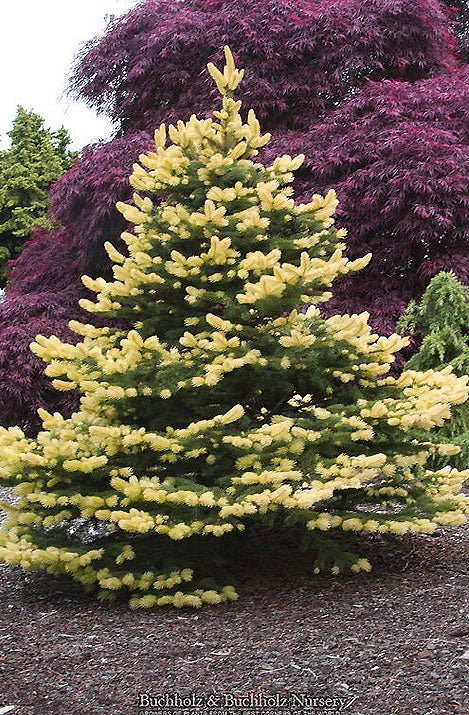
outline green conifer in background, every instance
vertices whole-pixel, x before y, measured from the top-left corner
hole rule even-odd
[[[74,153],[68,150],[70,139],[69,134],[63,127],[54,133],[44,128],[44,120],[38,115],[19,106],[14,120],[12,129],[8,134],[11,140],[11,147],[7,150],[0,152],[0,287],[5,285],[7,277],[6,273],[7,261],[16,257],[21,250],[25,240],[29,239],[32,227],[51,227],[51,220],[48,214],[49,199],[48,190],[53,182],[71,166],[75,157]]]
[[[125,593],[134,608],[157,605],[196,606],[238,597],[219,566],[227,533],[248,540],[250,524],[288,525],[310,537],[312,552],[311,571],[370,570],[368,561],[340,547],[333,534],[368,532],[400,534],[431,531],[439,524],[463,524],[469,501],[460,491],[469,471],[428,469],[428,460],[434,451],[454,452],[459,448],[437,442],[430,431],[450,416],[450,406],[467,400],[467,377],[454,376],[451,370],[406,371],[399,378],[385,377],[395,354],[408,340],[399,336],[380,337],[371,332],[367,313],[322,318],[316,304],[329,299],[333,279],[366,266],[370,255],[350,262],[344,255],[343,232],[334,226],[335,194],[314,195],[308,204],[294,204],[291,182],[304,157],[280,156],[267,168],[251,159],[267,141],[252,110],[244,123],[232,94],[242,78],[227,47],[224,73],[208,65],[224,100],[213,118],[182,122],[155,132],[155,150],[141,156],[133,171],[134,203],[117,205],[135,230],[124,233],[126,256],[107,243],[115,280],[83,278],[85,285],[97,294],[96,301],[82,299],[82,307],[133,327],[96,327],[72,321],[70,325],[84,339],[75,346],[38,335],[31,349],[48,363],[46,371],[57,390],[78,390],[83,394],[79,410],[68,419],[39,410],[44,427],[36,439],[28,439],[18,427],[0,430],[0,479],[14,487],[20,501],[14,506],[3,504],[9,515],[0,534],[0,558],[6,562],[72,577],[106,600]],[[296,307],[307,302],[311,305],[304,314]]]
[[[407,329],[410,334],[422,339],[420,350],[408,362],[405,368],[418,370],[439,369],[451,366],[456,374],[464,375],[469,373],[469,288],[460,283],[454,273],[444,271],[434,276],[420,301],[411,301],[398,324],[398,329],[402,331]],[[453,407],[451,420],[446,424],[441,433],[447,440],[460,446],[461,450],[458,454],[445,458],[435,455],[434,461],[443,465],[448,461],[461,469],[467,469],[469,465],[469,407],[467,403]]]

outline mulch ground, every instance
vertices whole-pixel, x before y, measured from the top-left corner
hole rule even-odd
[[[72,582],[64,582],[42,573],[28,572],[6,565],[0,565],[0,707],[15,706],[10,715],[138,715],[138,694],[165,695],[211,694],[253,695],[280,693],[288,700],[295,693],[355,699],[344,715],[469,715],[469,526],[453,530],[439,531],[434,536],[410,536],[399,548],[374,537],[364,542],[364,550],[375,566],[371,574],[337,577],[311,577],[307,554],[282,546],[272,549],[260,543],[258,557],[237,567],[239,601],[194,611],[162,608],[132,611],[123,603],[100,603],[85,594]],[[212,710],[213,715],[286,715],[299,715],[307,710],[292,706],[278,709],[242,707]],[[147,712],[191,715],[198,710],[155,708]],[[318,707],[311,715],[332,711]]]

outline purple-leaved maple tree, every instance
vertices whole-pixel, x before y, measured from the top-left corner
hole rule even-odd
[[[358,257],[368,250],[374,255],[367,268],[336,286],[333,299],[325,308],[330,313],[346,310],[352,312],[370,311],[373,325],[381,332],[390,332],[410,299],[421,295],[433,276],[441,270],[452,270],[464,284],[469,282],[469,66],[463,66],[453,73],[413,83],[392,81],[372,82],[354,98],[333,112],[320,124],[307,131],[290,131],[277,135],[268,146],[265,153],[273,158],[280,153],[305,153],[306,159],[297,179],[297,193],[303,199],[310,194],[312,187],[321,192],[334,187],[340,199],[336,222],[348,229],[347,245],[349,256]]]
[[[71,80],[72,90],[98,111],[107,113],[116,124],[116,138],[84,149],[80,161],[55,184],[51,193],[53,215],[62,226],[48,234],[39,230],[12,267],[6,302],[0,307],[0,424],[20,423],[33,433],[38,425],[35,412],[39,405],[70,412],[74,397],[53,391],[43,373],[43,365],[27,348],[36,334],[56,334],[63,339],[78,339],[66,326],[70,318],[93,319],[78,308],[77,297],[86,294],[80,275],[108,275],[109,264],[102,247],[107,239],[118,245],[123,223],[114,203],[131,198],[128,176],[139,153],[148,150],[155,125],[208,113],[216,97],[204,69],[209,60],[220,64],[223,44],[230,44],[239,66],[247,68],[241,96],[246,108],[253,107],[266,130],[273,132],[272,150],[306,154],[306,163],[297,180],[297,193],[303,196],[335,186],[341,201],[339,221],[348,228],[351,253],[375,252],[374,264],[354,281],[344,282],[328,310],[371,310],[375,324],[389,332],[409,297],[423,291],[436,266],[450,268],[448,245],[462,266],[467,187],[463,177],[469,144],[463,126],[466,120],[467,84],[454,31],[454,13],[438,0],[184,0],[176,3],[146,0],[122,17],[111,22],[103,36],[89,42],[80,53]]]

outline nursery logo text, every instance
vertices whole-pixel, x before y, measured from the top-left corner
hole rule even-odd
[[[340,715],[351,712],[349,708],[357,698],[333,696],[317,696],[305,693],[274,694],[254,693],[239,695],[230,693],[210,694],[198,694],[194,693],[186,695],[175,693],[169,693],[154,695],[142,692],[138,697],[139,715],[240,715],[241,711],[247,715],[300,715],[309,711],[313,715]]]

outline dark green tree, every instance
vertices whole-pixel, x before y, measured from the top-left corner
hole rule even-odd
[[[19,105],[11,131],[7,133],[11,140],[11,148],[0,153],[0,286],[5,285],[7,277],[7,261],[17,256],[26,240],[30,237],[32,227],[52,228],[48,210],[49,202],[48,191],[52,183],[71,166],[76,155],[68,149],[71,137],[63,127],[54,132],[47,129],[44,125],[44,121],[37,113],[27,111]]]
[[[424,370],[433,369],[442,369],[451,365],[455,373],[462,375],[469,373],[469,287],[462,285],[453,273],[442,271],[432,279],[420,302],[411,301],[397,326],[399,331],[407,330],[410,334],[422,340],[419,351],[407,362],[406,369]],[[450,442],[457,444],[461,447],[461,452],[455,456],[444,458],[440,455],[433,458],[438,462],[449,461],[459,468],[466,468],[469,463],[469,410],[467,403],[452,407],[452,418],[442,430]]]

